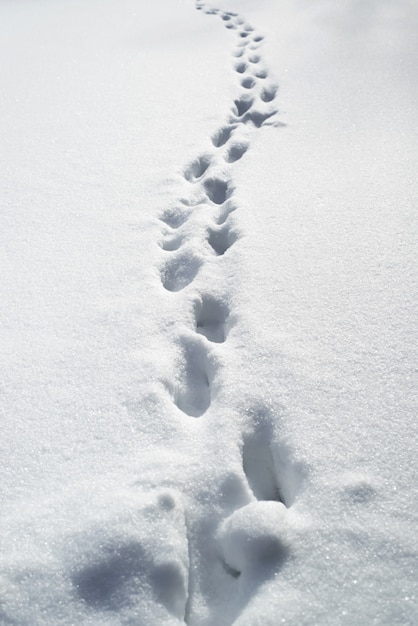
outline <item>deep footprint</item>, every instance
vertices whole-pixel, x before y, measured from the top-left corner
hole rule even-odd
[[[237,126],[232,124],[231,126],[227,126],[222,128],[215,133],[212,138],[212,142],[215,147],[220,147],[226,144],[230,138],[232,133]]]
[[[201,261],[191,253],[184,252],[173,258],[171,258],[165,265],[161,272],[161,278],[163,286],[169,291],[177,292],[183,289],[193,281],[201,265]]]
[[[185,170],[184,175],[186,179],[190,182],[194,182],[200,179],[205,173],[209,167],[211,163],[211,158],[206,155],[205,156],[201,156],[194,160]]]
[[[256,128],[260,128],[265,122],[277,113],[277,110],[274,110],[267,113],[262,113],[258,111],[250,111],[243,117],[242,121],[246,123],[251,122]]]
[[[255,86],[256,82],[253,77],[245,77],[241,82],[242,87],[243,87],[246,89],[250,89]]]
[[[246,142],[238,142],[240,143],[235,143],[230,146],[224,159],[229,163],[235,162],[241,158],[245,154],[249,147],[249,144]]]
[[[240,62],[235,65],[235,71],[241,74],[245,72],[248,67],[248,65],[244,62]]]
[[[206,353],[203,346],[196,342],[184,342],[183,351],[183,364],[181,368],[181,372],[182,376],[176,385],[174,392],[174,399],[175,403],[182,412],[192,417],[200,417],[206,412],[211,403],[211,399],[209,373],[209,365]]]
[[[253,430],[244,436],[242,453],[243,467],[245,473],[249,484],[255,496],[258,500],[270,500],[283,502],[275,471],[273,459],[270,447],[270,442],[272,438],[271,425],[263,420],[263,416],[261,412],[261,418],[257,415]]]
[[[277,93],[278,88],[274,85],[269,86],[263,89],[260,95],[261,100],[265,102],[271,102],[275,97]]]
[[[208,241],[214,251],[218,256],[222,256],[233,244],[237,239],[237,235],[231,231],[230,227],[225,223],[221,228],[216,229],[210,228],[208,230]]]
[[[214,297],[210,296],[203,296],[201,302],[196,303],[195,307],[196,331],[200,334],[206,337],[210,342],[223,343],[226,338],[226,323],[229,313],[228,308],[221,302]]]
[[[244,97],[234,100],[235,108],[234,113],[239,117],[243,116],[250,109],[254,102],[253,98],[242,96]]]
[[[204,188],[207,196],[209,200],[216,204],[221,205],[232,195],[233,189],[229,182],[218,178],[210,178],[204,181]]]

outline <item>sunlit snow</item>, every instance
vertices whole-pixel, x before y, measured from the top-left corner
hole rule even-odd
[[[1,335],[0,434],[0,626],[143,626],[412,625],[418,623],[417,574],[417,250],[418,6],[414,0],[196,0],[0,0],[1,247],[0,302]]]

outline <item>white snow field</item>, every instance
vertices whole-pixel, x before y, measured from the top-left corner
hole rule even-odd
[[[417,306],[418,2],[411,0],[220,0],[213,4],[183,0],[0,0],[1,258],[0,289],[1,346],[0,485],[0,626],[143,626],[410,625],[418,623],[417,574]]]

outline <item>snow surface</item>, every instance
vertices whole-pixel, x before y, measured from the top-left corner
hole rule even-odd
[[[231,625],[235,626],[417,624],[417,217],[417,123],[418,5],[412,0],[220,0],[214,6],[188,0],[19,0],[1,0],[0,5],[0,113],[2,192],[0,307],[1,326],[0,549],[0,625]]]

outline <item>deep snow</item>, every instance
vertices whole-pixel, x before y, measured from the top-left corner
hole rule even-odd
[[[416,215],[417,89],[416,81],[418,9],[413,1],[221,0],[214,6],[182,0],[147,3],[138,0],[34,1],[0,3],[1,65],[2,225],[0,308],[2,335],[1,368],[1,525],[0,624],[206,624],[210,625],[413,624],[417,621],[416,353],[417,347]]]

